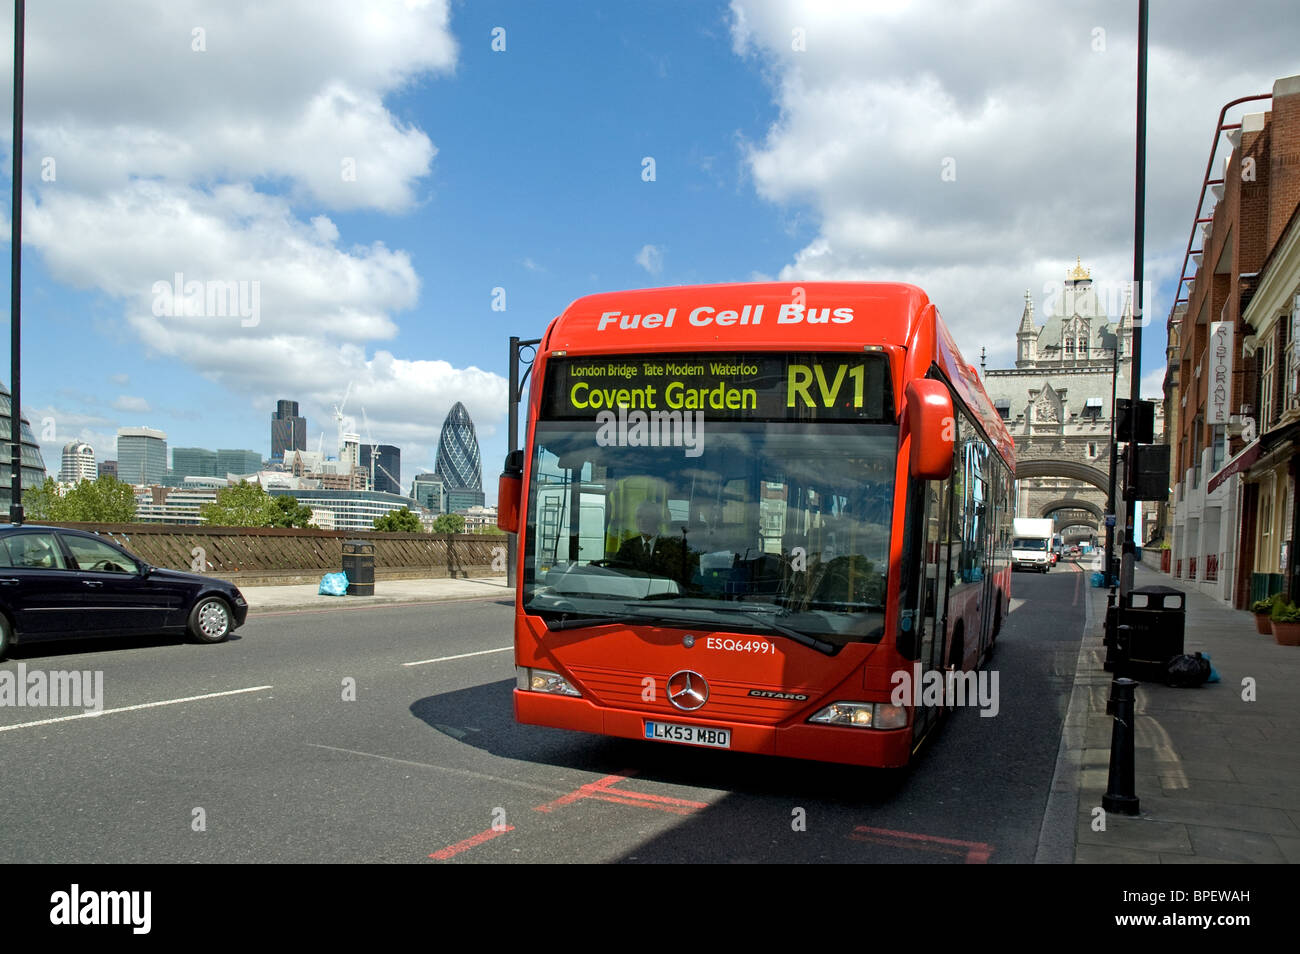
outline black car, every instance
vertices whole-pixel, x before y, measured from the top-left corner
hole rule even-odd
[[[236,586],[224,580],[150,566],[109,540],[95,534],[77,530],[30,525],[0,525],[0,659],[13,644],[48,639],[145,634],[189,634],[201,643],[221,643],[246,620],[248,604]]]

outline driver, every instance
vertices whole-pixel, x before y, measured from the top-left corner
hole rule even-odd
[[[625,542],[620,548],[616,558],[620,562],[629,564],[639,569],[649,570],[654,562],[656,551],[661,541],[659,530],[661,508],[656,504],[647,500],[638,505],[635,519],[638,533]]]

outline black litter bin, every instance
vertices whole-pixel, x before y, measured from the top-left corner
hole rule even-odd
[[[344,541],[342,553],[342,569],[349,581],[347,595],[374,596],[374,542],[359,540]]]
[[[1171,659],[1184,653],[1185,619],[1185,592],[1168,586],[1148,586],[1135,589],[1123,597],[1118,611],[1115,644],[1115,672],[1119,674],[1162,680]]]

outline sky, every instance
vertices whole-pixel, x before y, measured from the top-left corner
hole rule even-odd
[[[270,418],[278,399],[298,400],[309,425],[308,447],[337,451],[336,404],[364,441],[401,446],[403,484],[434,466],[441,420],[459,400],[477,426],[489,503],[506,448],[507,338],[534,338],[575,298],[601,290],[751,280],[892,280],[918,283],[938,305],[968,360],[1009,368],[1026,289],[1042,322],[1077,256],[1119,307],[1132,270],[1137,3],[937,2],[447,2],[443,0],[42,0],[26,8],[21,398],[53,475],[68,440],[88,440],[100,461],[114,458],[117,428],[144,425],[165,430],[170,446],[270,450]],[[1159,395],[1167,318],[1221,106],[1300,72],[1288,0],[1220,4],[1161,0],[1151,3],[1142,393]],[[4,242],[11,230],[12,4],[5,4],[3,53]],[[4,334],[0,379],[9,382],[8,336]]]

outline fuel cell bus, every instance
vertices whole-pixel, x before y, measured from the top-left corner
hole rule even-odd
[[[974,674],[986,661],[1010,605],[1014,457],[1012,440],[973,368],[963,359],[936,308],[917,286],[879,283],[755,283],[652,289],[593,295],[573,302],[545,331],[532,368],[524,448],[510,452],[499,487],[499,526],[518,535],[514,711],[521,722],[636,739],[879,767],[903,767],[954,701],[952,694],[923,695],[912,687]]]

